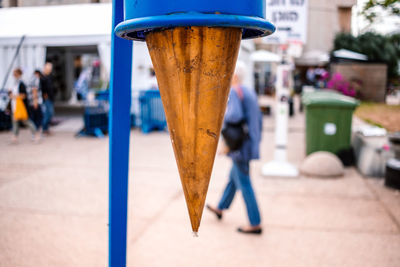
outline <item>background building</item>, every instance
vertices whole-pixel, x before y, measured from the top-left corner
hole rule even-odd
[[[352,8],[357,2],[357,0],[309,0],[307,31],[307,39],[305,44],[303,44],[301,56],[295,58],[296,69],[298,70],[299,78],[303,83],[306,79],[305,74],[309,66],[325,66],[329,61],[329,55],[333,48],[334,39],[337,33],[343,32],[347,33],[351,33],[352,17]]]
[[[340,32],[346,32],[350,33],[352,28],[352,9],[358,0],[299,0],[308,6],[304,11],[306,18],[305,22],[302,27],[306,27],[303,31],[306,36],[297,40],[291,40],[287,42],[277,44],[272,41],[274,35],[261,39],[255,40],[257,49],[266,49],[281,54],[288,53],[296,59],[296,65],[320,65],[319,58],[327,58],[322,55],[328,55],[332,48],[335,35]],[[268,8],[268,0],[267,2],[267,10]],[[270,20],[274,19],[266,17]],[[278,27],[277,31],[281,30]]]
[[[333,41],[336,34],[340,32],[344,32],[351,33],[351,27],[352,7],[356,4],[357,0],[309,0],[307,33],[307,41],[304,46],[304,52],[316,50],[329,53],[333,46]]]

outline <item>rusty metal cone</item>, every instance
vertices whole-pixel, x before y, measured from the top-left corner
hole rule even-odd
[[[146,37],[146,41],[156,74],[172,143],[190,218],[193,232],[197,233],[199,228],[213,165],[226,106],[232,76],[235,66],[240,45],[242,32],[239,28],[203,27],[178,27],[149,33]]]

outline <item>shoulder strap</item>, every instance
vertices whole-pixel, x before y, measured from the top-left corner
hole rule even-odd
[[[242,102],[243,102],[244,94],[243,96],[243,91],[241,87],[242,86],[237,86],[239,87],[233,87],[233,88],[237,94],[239,98],[241,101]]]

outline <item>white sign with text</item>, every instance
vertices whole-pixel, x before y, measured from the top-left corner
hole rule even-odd
[[[308,0],[266,0],[266,17],[276,28],[276,32],[270,36],[262,39],[267,43],[284,44],[290,42],[299,42],[305,45],[307,36],[307,32]]]

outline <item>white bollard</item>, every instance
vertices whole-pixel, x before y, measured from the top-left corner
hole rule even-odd
[[[286,150],[287,146],[288,118],[288,109],[289,89],[290,69],[290,65],[279,65],[277,68],[276,91],[276,102],[275,115],[276,119],[275,124],[275,145],[274,160],[263,165],[262,170],[262,174],[265,176],[273,176],[294,177],[298,176],[298,169],[287,161],[287,154]]]

